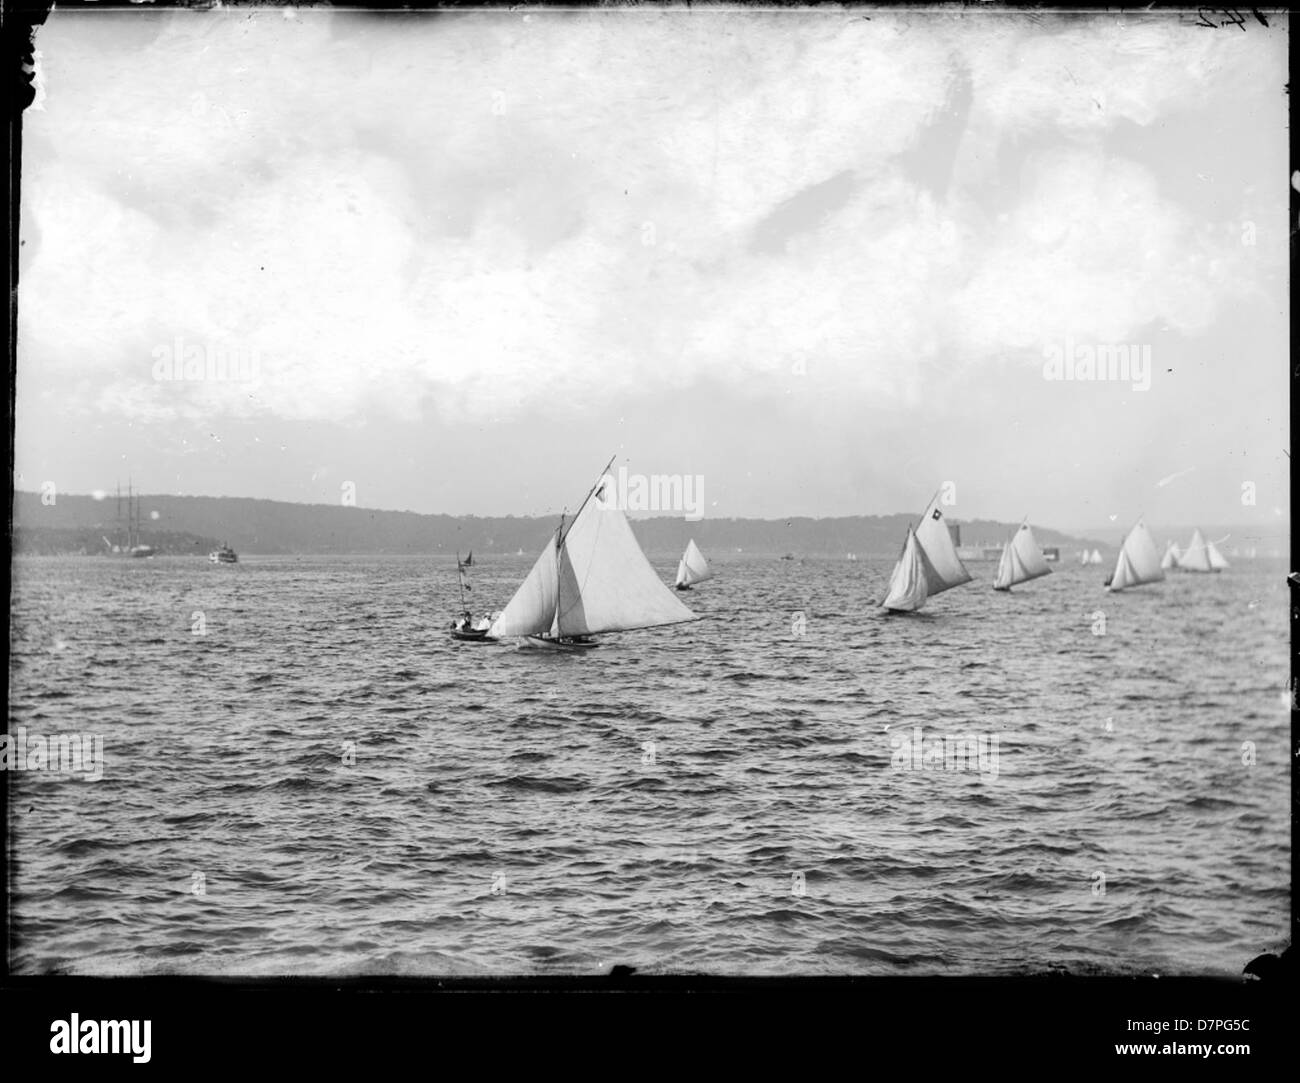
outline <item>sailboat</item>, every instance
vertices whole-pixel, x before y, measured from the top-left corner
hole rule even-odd
[[[122,525],[120,482],[117,491],[117,541],[111,543],[105,538],[107,550],[111,555],[138,558],[153,557],[157,551],[155,547],[144,544],[141,540],[140,528],[141,520],[140,497],[134,494],[132,484],[128,481],[127,516],[125,530]]]
[[[1164,555],[1161,561],[1161,568],[1166,571],[1179,566],[1181,555],[1180,551],[1176,543],[1171,540],[1167,543],[1167,547]]]
[[[450,634],[452,638],[460,641],[487,642],[489,622],[485,619],[477,623],[473,621],[471,612],[465,601],[466,593],[472,593],[472,588],[465,571],[468,561],[462,562],[457,552],[456,560],[462,612],[460,618],[451,625]]]
[[[463,562],[463,567],[473,567],[473,561],[472,548]]]
[[[1099,550],[1094,549],[1089,557],[1089,565],[1100,565],[1104,562]]]
[[[970,581],[972,577],[958,556],[936,495],[926,508],[919,525],[914,529],[909,525],[902,552],[891,576],[888,592],[882,604],[885,609],[897,612],[915,611],[921,609],[928,597]]]
[[[1188,546],[1179,559],[1178,567],[1184,571],[1207,573],[1220,571],[1229,565],[1212,542],[1206,542],[1198,527],[1194,532]]]
[[[679,564],[674,585],[678,591],[690,590],[692,586],[712,577],[712,573],[706,560],[692,538],[688,544]]]
[[[511,600],[490,626],[487,635],[491,639],[518,638],[522,645],[575,652],[597,646],[596,635],[665,626],[701,619],[678,600],[654,571],[639,546],[623,511],[604,501],[603,488],[611,460],[566,528],[564,518]]]
[[[994,584],[994,590],[1009,591],[1013,585],[1051,574],[1051,569],[1038,545],[1026,520],[1021,525],[1011,540],[1004,544]]]
[[[1085,567],[1089,565],[1090,559],[1089,551],[1085,549],[1080,553],[1080,565]]]
[[[1164,572],[1161,567],[1161,557],[1152,536],[1140,519],[1126,536],[1120,550],[1115,570],[1106,585],[1108,590],[1117,591],[1131,587],[1165,580]]]

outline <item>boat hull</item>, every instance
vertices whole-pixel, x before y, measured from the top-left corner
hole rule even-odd
[[[498,641],[487,636],[486,630],[476,631],[472,630],[467,632],[459,629],[453,628],[449,634],[453,640],[464,642],[487,643],[496,643]]]
[[[543,636],[528,636],[521,639],[521,646],[531,649],[537,649],[561,652],[577,653],[593,649],[599,645],[595,640],[555,638]]]

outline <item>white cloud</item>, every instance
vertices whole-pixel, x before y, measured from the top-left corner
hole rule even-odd
[[[1164,24],[1118,28],[1098,18],[1043,36],[1024,23],[947,24],[880,18],[594,13],[529,21],[502,14],[419,24],[306,13],[294,22],[248,17],[174,15],[129,61],[85,34],[88,21],[51,19],[47,109],[30,123],[49,160],[28,161],[23,213],[35,231],[20,293],[20,363],[92,375],[94,408],[154,418],[222,413],[340,421],[440,414],[479,420],[684,387],[703,377],[750,392],[768,385],[779,395],[793,359],[803,355],[847,395],[905,406],[919,401],[921,363],[951,357],[975,367],[1062,334],[1112,341],[1157,318],[1191,335],[1209,326],[1224,291],[1254,289],[1256,273],[1229,234],[1208,232],[1163,192],[1148,168],[1109,153],[1101,135],[1120,120],[1152,125],[1165,111],[1192,107],[1258,57],[1249,45]],[[257,349],[264,379],[256,388],[151,386],[151,348],[176,337]],[[938,199],[896,163],[944,107],[960,68],[970,71],[974,97],[955,191]],[[812,186],[848,173],[856,183],[849,198],[777,252],[753,251],[754,229],[773,209]],[[1024,169],[1006,220],[991,219],[969,185],[995,175],[987,157],[1021,139]],[[1066,145],[1033,144],[1045,130]]]

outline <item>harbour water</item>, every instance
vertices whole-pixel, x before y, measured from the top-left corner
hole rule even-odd
[[[980,580],[932,599],[920,615],[886,616],[878,608],[889,560],[772,560],[707,553],[717,576],[683,597],[705,621],[616,637],[580,656],[453,643],[445,631],[458,606],[454,561],[391,557],[244,558],[232,567],[193,559],[18,558],[13,573],[10,733],[102,736],[103,774],[96,782],[47,770],[10,771],[11,966],[17,974],[480,975],[599,973],[620,962],[650,973],[779,974],[1238,973],[1249,958],[1285,943],[1290,905],[1287,600],[1284,560],[1239,560],[1223,575],[1171,575],[1165,583],[1112,595],[1101,590],[1107,571],[1063,561],[1052,575],[1003,595],[991,591],[992,568],[974,568]],[[475,609],[502,607],[535,558],[476,556]],[[904,755],[901,738],[983,740],[978,764]],[[653,560],[670,583],[679,553]]]

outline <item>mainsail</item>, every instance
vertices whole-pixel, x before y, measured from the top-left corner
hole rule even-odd
[[[1161,562],[1161,568],[1166,571],[1179,566],[1181,557],[1180,551],[1177,545],[1172,540],[1168,542],[1166,550]]]
[[[487,633],[494,638],[544,635],[559,638],[661,626],[701,619],[680,602],[658,576],[642,552],[622,511],[601,499],[594,490],[566,531],[561,528],[539,557],[529,575]]]
[[[1212,542],[1207,542],[1197,527],[1187,548],[1178,561],[1179,568],[1193,572],[1213,572],[1228,567],[1228,563],[1222,556]]]
[[[642,552],[622,511],[599,500],[588,500],[562,539],[557,624],[557,633],[562,636],[586,635],[667,625],[700,619],[664,585]]]
[[[1121,547],[1115,570],[1108,586],[1113,592],[1138,585],[1160,581],[1165,578],[1161,565],[1161,556],[1149,532],[1140,520],[1127,535]]]
[[[925,557],[927,592],[931,596],[970,581],[972,577],[958,556],[936,495],[927,508],[915,532],[916,539]]]
[[[919,525],[913,532],[911,528],[898,564],[891,576],[890,589],[882,606],[892,610],[906,611],[919,609],[926,598],[970,581],[972,577],[958,556],[936,495],[927,507]],[[924,596],[918,596],[915,584],[918,576],[924,587]]]
[[[692,538],[688,544],[679,564],[675,581],[675,587],[691,586],[710,578],[712,574],[707,562]]]
[[[994,583],[994,590],[1009,590],[1011,586],[1047,575],[1052,571],[1035,540],[1028,522],[1023,522],[1012,539],[1004,545],[1001,559]]]

